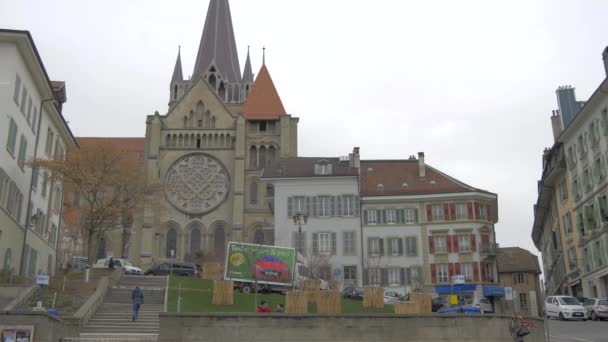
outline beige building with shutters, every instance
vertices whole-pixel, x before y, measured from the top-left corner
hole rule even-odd
[[[504,314],[510,314],[513,310],[522,315],[531,316],[540,316],[543,311],[543,299],[540,282],[541,269],[539,264],[538,257],[526,250],[518,247],[508,247],[504,248],[499,248],[497,260],[499,273],[500,283],[502,287],[511,287],[513,291],[513,300],[505,300],[502,312]]]

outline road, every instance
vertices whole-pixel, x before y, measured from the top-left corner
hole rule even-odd
[[[585,322],[579,321],[560,321],[552,319],[548,321],[548,323],[551,338],[550,342],[608,342],[608,321],[591,321],[589,320]]]

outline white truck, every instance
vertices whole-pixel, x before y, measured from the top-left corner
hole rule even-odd
[[[272,246],[232,242],[228,242],[228,248],[224,279],[234,281],[235,287],[244,293],[250,293],[255,290],[264,291],[285,292],[296,288],[305,281],[313,279],[313,275],[310,269],[306,266],[303,257],[293,248]],[[321,289],[329,289],[328,283],[320,279]]]

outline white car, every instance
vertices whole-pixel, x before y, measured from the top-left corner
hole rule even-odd
[[[563,320],[580,319],[586,322],[587,316],[586,309],[576,298],[568,296],[551,296],[546,299],[545,303],[545,307],[546,317],[549,318],[554,317]]]
[[[479,308],[481,313],[493,313],[494,311],[493,307],[489,300],[485,298],[468,298],[463,302],[463,306],[468,306],[475,307]]]
[[[384,291],[384,303],[387,304],[393,304],[401,298],[401,296],[398,292],[392,291]]]
[[[141,275],[143,274],[142,270],[134,265],[130,261],[123,259],[113,259],[116,267],[122,267],[127,275]],[[109,259],[99,259],[93,266],[93,268],[109,268]]]

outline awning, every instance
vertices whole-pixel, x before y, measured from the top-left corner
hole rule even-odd
[[[475,292],[476,288],[476,284],[454,284],[453,286],[447,285],[441,285],[435,286],[435,289],[437,293],[442,294],[459,293],[470,292]]]
[[[505,295],[505,291],[503,287],[494,285],[483,285],[483,295],[487,297],[504,297]]]

